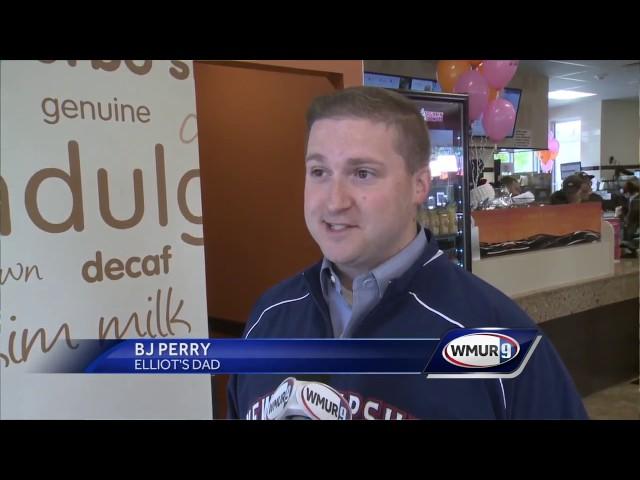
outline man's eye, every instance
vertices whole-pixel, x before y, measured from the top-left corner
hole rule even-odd
[[[360,179],[369,179],[373,177],[375,175],[371,171],[363,169],[359,169],[358,171],[357,169],[356,176]]]
[[[312,168],[310,171],[310,175],[313,177],[322,177],[325,171],[319,168]]]

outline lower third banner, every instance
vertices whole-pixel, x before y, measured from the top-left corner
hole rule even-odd
[[[541,338],[537,329],[517,329],[484,328],[451,330],[442,338],[408,339],[141,339],[119,340],[78,340],[78,348],[53,357],[45,369],[50,372],[105,374],[375,374],[426,374],[428,378],[512,378],[520,374],[533,354]]]

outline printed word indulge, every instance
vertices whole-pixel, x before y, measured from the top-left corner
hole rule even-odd
[[[33,224],[41,230],[50,233],[63,233],[72,229],[79,233],[85,229],[85,215],[83,197],[83,192],[96,192],[87,185],[83,188],[79,147],[75,140],[68,141],[69,172],[56,168],[45,168],[33,174],[26,184],[24,198],[26,211]],[[132,173],[133,212],[127,219],[115,218],[111,210],[108,172],[101,167],[97,173],[97,190],[99,213],[105,223],[114,229],[127,229],[135,227],[142,220],[145,210],[142,169],[134,169]],[[39,209],[37,200],[39,188],[44,181],[61,181],[65,183],[71,195],[72,203],[68,217],[63,222],[52,222],[45,218]],[[167,183],[165,173],[164,148],[160,143],[155,145],[155,168],[158,215],[158,224],[164,227],[168,225],[169,218],[167,196]],[[187,189],[191,181],[199,178],[199,169],[192,169],[183,174],[177,183],[177,201],[180,212],[186,221],[195,225],[202,225],[202,216],[193,214],[187,204]],[[0,235],[7,236],[12,232],[9,186],[0,175]],[[181,240],[190,245],[203,245],[203,238],[193,236],[185,232],[181,234]],[[117,189],[120,193],[123,189]]]

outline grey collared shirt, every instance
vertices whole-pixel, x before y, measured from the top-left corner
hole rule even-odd
[[[391,281],[404,274],[420,256],[425,248],[427,241],[424,229],[420,229],[413,241],[397,254],[367,273],[360,275],[353,280],[352,305],[348,303],[345,297],[349,298],[349,293],[345,292],[331,262],[324,257],[320,273],[320,279],[323,295],[328,305],[334,332],[334,337],[348,337],[350,333],[358,322],[362,319],[377,305]]]

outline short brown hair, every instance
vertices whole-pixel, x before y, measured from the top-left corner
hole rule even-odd
[[[381,88],[371,87],[350,87],[328,95],[317,97],[311,104],[307,112],[307,138],[314,123],[319,120],[326,119],[351,118],[364,119],[395,127],[397,134],[395,145],[396,150],[404,159],[409,173],[414,173],[421,168],[428,166],[431,150],[429,133],[425,120],[415,104],[401,94]]]
[[[623,192],[626,193],[632,194],[640,192],[640,188],[637,181],[633,180],[628,180],[625,184],[623,188]]]
[[[520,184],[518,180],[515,177],[511,176],[502,176],[500,180],[501,184],[508,188],[513,184]]]

